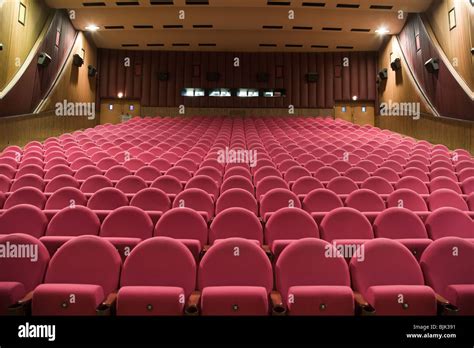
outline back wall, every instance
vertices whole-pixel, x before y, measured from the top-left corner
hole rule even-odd
[[[377,52],[298,53],[246,53],[224,52],[135,51],[100,49],[99,54],[99,99],[117,98],[119,92],[124,93],[124,98],[139,100],[144,107],[176,107],[180,105],[210,108],[286,108],[290,105],[300,108],[332,108],[337,100],[349,100],[355,95],[361,100],[376,101],[376,91]],[[235,97],[223,98],[202,97],[198,98],[185,98],[181,96],[182,88],[285,88],[286,98],[239,98]],[[310,72],[319,72],[318,83],[306,83],[305,75]],[[221,75],[219,82],[207,82],[207,72],[217,72]],[[269,80],[266,84],[257,82],[257,76],[259,72],[269,74]],[[158,76],[160,72],[169,73],[169,81],[159,81]],[[240,58],[240,67],[234,67],[234,57]],[[348,58],[349,66],[343,66],[344,57]],[[126,58],[130,59],[130,65],[125,67]]]

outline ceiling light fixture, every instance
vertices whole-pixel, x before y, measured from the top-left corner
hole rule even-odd
[[[94,32],[100,29],[100,27],[96,25],[92,25],[94,24],[90,25],[89,25],[85,27],[86,30],[92,32]]]
[[[390,31],[385,27],[381,27],[377,29],[376,28],[375,33],[376,33],[380,35],[384,35],[390,33]]]

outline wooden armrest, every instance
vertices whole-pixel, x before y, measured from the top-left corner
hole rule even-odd
[[[376,314],[375,313],[375,311],[359,292],[354,292],[354,298],[357,306],[356,310],[363,316]]]
[[[286,309],[283,303],[282,297],[280,293],[277,291],[272,291],[270,295],[271,304],[272,308],[272,315],[275,316],[281,316],[286,315]]]
[[[188,300],[188,302],[185,308],[185,315],[190,316],[198,316],[199,314],[199,307],[201,295],[202,294],[198,291],[193,291]]]
[[[31,304],[33,295],[33,291],[31,291],[20,300],[16,303],[8,307],[7,312],[8,315],[15,316],[21,316],[30,315],[31,313]]]
[[[96,311],[98,315],[104,316],[108,316],[112,315],[115,310],[115,305],[117,298],[117,294],[118,293],[114,292],[109,294],[105,300],[100,304]]]

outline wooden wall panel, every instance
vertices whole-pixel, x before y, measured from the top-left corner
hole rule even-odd
[[[349,100],[356,94],[360,99],[375,100],[376,52],[328,53],[293,53],[201,52],[137,51],[133,52],[99,49],[101,68],[105,72],[100,74],[100,99],[115,98],[121,88],[125,93],[125,98],[140,99],[143,106],[158,107],[175,107],[181,105],[220,108],[230,107],[277,108],[292,105],[298,108],[332,108],[336,100]],[[273,99],[263,98],[182,98],[180,94],[184,87],[217,88],[286,88],[286,97]],[[142,74],[130,80],[128,69],[133,69],[139,60]],[[308,72],[316,72],[320,75],[318,82],[314,84],[307,83],[305,77]],[[118,61],[126,56],[131,59],[131,68],[117,69]],[[207,72],[216,72],[220,74],[220,82],[207,82]],[[258,72],[270,74],[268,83],[256,81]],[[158,72],[168,72],[170,76],[169,81],[158,81]],[[350,59],[348,67],[343,66],[342,60],[345,56]],[[233,66],[235,56],[240,59],[240,67]],[[281,77],[276,77],[277,67],[281,67],[283,73]],[[193,76],[195,66],[199,71],[199,76]],[[342,76],[335,77],[336,72]]]
[[[423,64],[431,58],[439,58],[439,54],[429,36],[419,16],[417,15],[411,15],[399,36],[401,48],[405,55],[409,64],[422,88],[427,95],[429,99],[441,116],[456,119],[470,120],[474,122],[474,115],[472,111],[474,108],[474,101],[467,95],[441,59],[439,59],[439,71],[433,74],[428,72]],[[415,42],[416,33],[420,34],[421,50],[417,50]]]

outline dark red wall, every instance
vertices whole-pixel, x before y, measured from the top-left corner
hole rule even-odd
[[[72,47],[76,36],[76,32],[69,19],[66,12],[57,11],[44,40],[40,45],[36,53],[36,57],[33,59],[20,79],[8,94],[4,98],[0,100],[0,116],[20,115],[32,113],[54,82],[55,77],[63,66]],[[46,67],[41,67],[37,65],[37,57],[40,52],[45,52],[52,57],[51,63]],[[61,31],[60,42],[58,47],[56,47],[56,34],[58,29]]]
[[[418,15],[411,15],[406,25],[399,36],[401,47],[411,68],[424,91],[441,116],[452,118],[470,120],[474,120],[474,103],[471,99],[464,91],[440,58],[439,60],[439,71],[434,74],[428,72],[423,64],[431,58],[439,58],[440,54],[432,42],[425,28],[421,19]],[[421,50],[417,51],[416,44],[416,35],[420,34]]]
[[[356,94],[361,100],[376,100],[376,70],[377,52],[325,53],[245,53],[223,52],[182,52],[107,50],[99,50],[99,75],[100,79],[99,98],[116,98],[119,92],[124,92],[125,98],[141,100],[142,106],[174,107],[180,105],[199,107],[244,107],[273,108],[286,107],[290,104],[301,108],[333,108],[335,100],[348,100]],[[212,88],[216,87],[239,88],[286,88],[286,98],[212,98],[208,97],[196,98],[181,98],[181,89],[186,87]],[[309,72],[319,72],[319,83],[307,83],[304,76]],[[207,82],[207,72],[220,72],[220,82]],[[269,83],[257,83],[258,72],[269,73]],[[169,81],[159,81],[158,72],[167,72],[171,75]],[[280,79],[276,77],[277,66],[283,67],[283,75]],[[342,67],[343,57],[349,57],[350,67]],[[127,56],[131,59],[131,68],[124,67],[124,61]],[[240,57],[240,67],[234,67],[234,57]],[[193,70],[197,66],[200,71],[199,76],[193,76]]]

